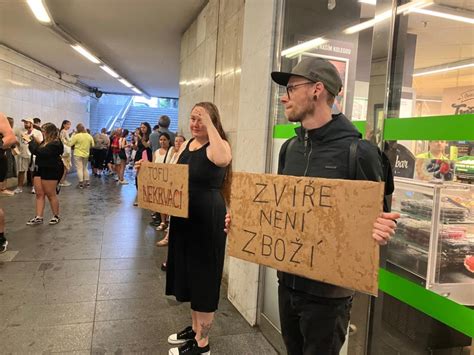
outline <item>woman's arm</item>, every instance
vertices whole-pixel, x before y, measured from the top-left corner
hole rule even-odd
[[[1,148],[8,148],[18,142],[15,135],[5,115],[1,113],[0,114],[0,134],[2,134],[2,144]]]
[[[146,142],[144,138],[141,139],[143,145],[144,145],[145,148],[149,148],[151,145],[150,141],[149,140],[147,141]]]
[[[70,147],[74,146],[77,142],[77,135],[76,133],[73,137],[66,142],[62,142],[66,145]]]
[[[201,119],[202,124],[206,126],[209,139],[209,146],[207,149],[207,155],[209,159],[216,165],[220,167],[225,167],[229,165],[232,159],[232,155],[231,150],[229,143],[220,137],[219,133],[212,122],[210,117],[206,110],[200,107],[197,107],[201,110],[198,110],[198,115]]]

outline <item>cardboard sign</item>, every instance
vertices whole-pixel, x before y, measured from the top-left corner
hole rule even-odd
[[[373,223],[382,211],[384,187],[384,183],[260,174],[242,173],[233,173],[231,197],[231,206],[232,223],[228,239],[229,255],[245,260],[309,278],[375,295],[378,289],[379,248],[372,236]]]
[[[139,207],[174,216],[188,218],[188,204],[189,200],[188,189],[188,180],[189,176],[188,169],[188,165],[178,164],[165,164],[142,162],[138,176],[138,203]]]

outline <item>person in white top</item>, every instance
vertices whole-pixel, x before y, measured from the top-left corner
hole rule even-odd
[[[43,135],[40,131],[33,127],[34,123],[32,118],[27,118],[22,120],[24,127],[23,129],[19,127],[15,128],[14,132],[17,138],[18,143],[17,147],[19,148],[19,154],[15,156],[17,170],[18,176],[18,187],[13,191],[16,193],[21,193],[23,190],[25,175],[28,170],[30,166],[34,166],[34,155],[33,158],[29,150],[28,145],[22,138],[22,135],[26,133],[29,136],[33,136],[37,142],[43,142]]]
[[[171,154],[172,156],[169,162],[171,164],[176,164],[178,160],[179,156],[179,152],[182,145],[185,141],[186,140],[184,136],[179,134],[175,136],[174,147],[172,147],[172,152]],[[164,238],[155,244],[159,247],[163,247],[168,245],[168,238],[169,234],[167,228]],[[161,270],[166,271],[167,266],[165,261],[161,266]]]
[[[172,155],[172,159],[171,157],[170,163],[173,164],[177,163],[177,161],[179,157],[179,151],[182,145],[186,140],[184,136],[179,134],[175,136],[175,138],[173,150]]]
[[[156,163],[169,163],[172,157],[172,148],[170,144],[170,137],[168,133],[165,132],[160,134],[159,139],[160,148],[155,151],[153,157],[153,162]]]
[[[160,148],[156,150],[153,154],[153,163],[169,163],[172,157],[172,149],[170,143],[170,136],[167,132],[160,133],[159,140]],[[160,214],[161,216],[161,221],[160,225],[155,230],[161,231],[166,230],[167,226],[167,220],[168,216],[164,214]]]
[[[71,122],[68,120],[63,120],[62,124],[61,124],[59,136],[62,143],[64,147],[64,152],[62,156],[62,160],[64,165],[64,173],[59,185],[63,187],[71,186],[71,183],[66,180],[66,176],[69,171],[72,167],[72,163],[71,159],[72,153],[71,147],[67,144],[70,142],[70,137],[68,132],[71,127]]]

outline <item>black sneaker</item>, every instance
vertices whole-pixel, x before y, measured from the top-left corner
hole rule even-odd
[[[188,326],[183,330],[177,333],[173,334],[171,334],[168,338],[168,343],[174,345],[179,345],[184,343],[195,338],[196,334],[193,330],[192,326]]]
[[[5,240],[0,244],[0,254],[6,252],[7,250],[8,242],[9,241]]]
[[[210,348],[209,344],[204,347],[199,347],[197,341],[193,339],[188,341],[185,344],[178,348],[177,347],[169,349],[169,355],[183,355],[181,354],[190,355],[210,355]]]

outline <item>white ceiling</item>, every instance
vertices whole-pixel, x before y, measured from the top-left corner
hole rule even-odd
[[[152,96],[165,97],[178,97],[179,82],[179,56],[181,36],[208,0],[44,0],[55,22],[96,55],[129,81]],[[86,85],[107,92],[133,94],[130,90],[73,50],[65,41],[35,19],[25,0],[0,0],[0,42],[9,47],[52,68],[75,76]]]

